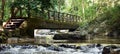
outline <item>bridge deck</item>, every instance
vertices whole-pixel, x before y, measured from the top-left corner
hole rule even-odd
[[[39,29],[65,29],[74,30],[78,28],[80,26],[76,23],[75,23],[61,22],[49,20],[46,20],[38,18],[32,18],[28,20],[28,24],[29,22],[28,27]]]

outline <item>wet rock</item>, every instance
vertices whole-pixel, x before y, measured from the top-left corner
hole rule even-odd
[[[111,54],[120,54],[120,48],[114,45],[109,46],[111,47]]]
[[[55,46],[52,46],[48,47],[48,49],[56,51],[63,51],[63,49],[59,47]]]
[[[103,48],[102,54],[110,54],[110,47],[107,46]]]
[[[68,47],[66,45],[62,44],[63,45],[58,45],[61,47]]]
[[[89,47],[87,46],[78,46],[77,49],[79,49],[83,51],[87,51]]]
[[[76,49],[80,49],[80,46],[77,46]]]
[[[58,46],[66,48],[71,48],[76,49],[76,46],[74,45],[65,45],[63,44]]]
[[[4,50],[3,49],[3,47],[0,47],[0,51]]]
[[[100,50],[104,49],[102,48],[104,47],[100,44],[97,44],[96,47]]]
[[[101,44],[97,44],[96,47],[101,47],[102,45]]]
[[[116,51],[112,50],[111,53],[112,54],[120,54],[120,50],[114,50]]]
[[[46,44],[41,44],[38,46],[49,47],[52,45]]]
[[[117,46],[113,45],[109,46],[113,49],[119,48]]]
[[[10,48],[9,46],[0,46],[0,51],[3,51],[7,49],[11,49]]]

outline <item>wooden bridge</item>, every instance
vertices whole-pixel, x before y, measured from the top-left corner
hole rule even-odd
[[[42,15],[36,16],[35,17],[31,15],[33,15],[33,14],[29,12],[28,14],[27,12],[28,17],[24,17],[22,13],[22,11],[21,9],[18,13],[21,15],[17,16],[16,15],[14,10],[13,10],[11,15],[12,15],[10,19],[8,21],[4,26],[5,29],[12,29],[19,28],[19,26],[23,23],[21,22],[27,21],[27,25],[28,23],[27,27],[30,29],[68,29],[72,31],[78,28],[79,27],[79,23],[81,19],[80,16],[72,15],[73,14],[62,13],[54,11],[46,11],[46,13],[45,17],[40,16]]]

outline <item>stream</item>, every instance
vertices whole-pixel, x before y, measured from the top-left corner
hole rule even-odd
[[[100,54],[104,53],[108,53],[112,52],[108,50],[113,49],[112,51],[118,52],[119,51],[120,53],[120,48],[119,47],[114,45],[104,46],[101,44],[92,44],[80,46],[70,45],[63,44],[57,45],[34,45],[30,44],[20,45],[13,44],[11,45],[7,44],[9,45],[1,45],[0,48],[0,54]],[[106,50],[107,48],[107,52]]]

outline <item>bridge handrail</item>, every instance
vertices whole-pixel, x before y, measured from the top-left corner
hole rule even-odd
[[[47,15],[48,13],[48,19],[51,20],[62,22],[80,22],[81,19],[80,16],[78,16],[66,13],[63,13],[55,11],[48,10]]]
[[[51,20],[61,22],[70,22],[71,23],[76,22],[80,22],[81,20],[80,16],[70,14],[66,13],[63,13],[55,11],[49,10],[45,10],[47,15],[45,16],[49,19],[47,20]],[[33,14],[32,15],[31,10],[28,10],[30,11],[26,11],[28,12],[26,13],[28,18],[30,18]],[[16,17],[14,18],[18,17],[18,16],[17,17],[15,12],[14,14],[14,9],[10,11],[12,11],[12,12],[11,16],[12,14],[11,18]],[[23,17],[23,12],[22,14],[23,10],[22,12],[23,9],[20,8],[19,12],[20,10],[19,14],[21,14],[19,16],[22,17]],[[41,13],[39,16],[42,17],[44,18]],[[38,13],[37,13],[35,14],[40,14]],[[36,15],[35,17],[37,17]],[[42,11],[41,10],[41,12],[42,12]],[[40,16],[40,15],[41,15],[42,16]]]

